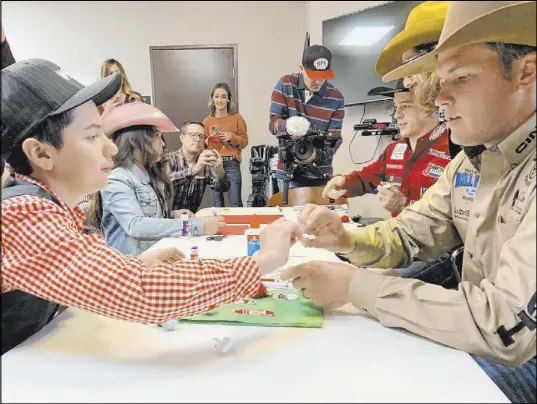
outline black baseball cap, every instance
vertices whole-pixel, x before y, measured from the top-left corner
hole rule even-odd
[[[376,87],[370,90],[367,94],[369,96],[381,96],[394,97],[395,92],[396,93],[403,92],[409,92],[409,89],[404,86],[404,84],[403,79],[399,79],[396,83],[396,87],[395,88],[385,87]]]
[[[335,77],[334,73],[331,68],[332,55],[329,49],[320,45],[312,45],[305,49],[303,55],[302,64],[309,78],[314,79],[331,79]]]
[[[117,73],[86,87],[71,77],[55,64],[49,61],[41,59],[28,59],[11,65],[1,70],[1,113],[2,117],[1,130],[2,154],[7,157],[11,154],[13,146],[26,138],[31,130],[48,118],[71,110],[89,101],[94,101],[97,107],[112,98],[120,89],[122,82],[121,76]]]

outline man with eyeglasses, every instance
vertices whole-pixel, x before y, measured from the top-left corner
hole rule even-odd
[[[230,184],[225,175],[222,157],[216,150],[205,149],[205,128],[201,122],[189,121],[182,125],[180,135],[182,146],[179,150],[169,153],[169,176],[173,183],[175,192],[173,204],[173,210],[187,210],[193,213],[197,211],[201,203],[207,185],[216,191],[227,191]]]

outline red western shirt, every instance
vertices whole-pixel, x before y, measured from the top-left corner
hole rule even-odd
[[[348,191],[347,196],[353,197],[363,195],[367,193],[375,193],[381,181],[386,181],[400,187],[400,191],[407,197],[406,206],[420,199],[425,191],[434,184],[441,175],[451,159],[449,151],[448,132],[447,126],[442,123],[426,135],[418,139],[415,152],[411,151],[408,141],[403,139],[388,145],[377,161],[365,167],[346,176],[345,187]]]

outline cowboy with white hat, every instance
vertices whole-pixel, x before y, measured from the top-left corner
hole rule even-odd
[[[330,249],[355,265],[315,262],[289,268],[281,273],[282,280],[294,279],[293,284],[315,303],[327,307],[335,307],[351,301],[358,309],[364,309],[386,326],[402,328],[444,344],[508,366],[530,365],[534,369],[525,376],[530,389],[514,387],[515,401],[535,401],[535,381],[536,325],[536,163],[536,46],[535,2],[492,1],[488,2],[451,2],[437,48],[430,54],[418,58],[397,68],[385,76],[387,81],[423,72],[435,67],[442,88],[435,102],[445,110],[454,140],[466,148],[447,167],[444,173],[419,201],[406,208],[395,218],[351,231],[344,230],[338,216],[324,207],[306,206],[299,218],[303,231],[316,236],[308,245]],[[456,271],[461,280],[457,289],[448,289],[416,280],[400,278],[393,270],[369,270],[362,267],[394,268],[406,265],[416,259],[433,260],[462,241],[464,245],[462,271]]]

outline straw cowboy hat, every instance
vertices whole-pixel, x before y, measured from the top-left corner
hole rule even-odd
[[[114,108],[107,116],[103,118],[104,128],[105,133],[109,138],[116,132],[121,129],[133,126],[142,125],[146,125],[155,126],[161,132],[179,132],[179,130],[169,118],[157,108],[151,105],[139,102],[123,104]]]
[[[409,61],[385,75],[382,79],[385,82],[429,71],[434,71],[438,54],[447,50],[476,43],[495,42],[516,44],[532,46],[536,46],[536,1],[454,1],[450,5],[437,47],[431,52],[425,55]]]
[[[446,16],[448,8],[451,2],[447,1],[426,1],[413,8],[408,16],[404,30],[397,34],[385,47],[379,57],[376,64],[376,73],[382,76],[398,67],[402,64],[401,57],[404,52],[416,46],[438,41],[440,37]]]

